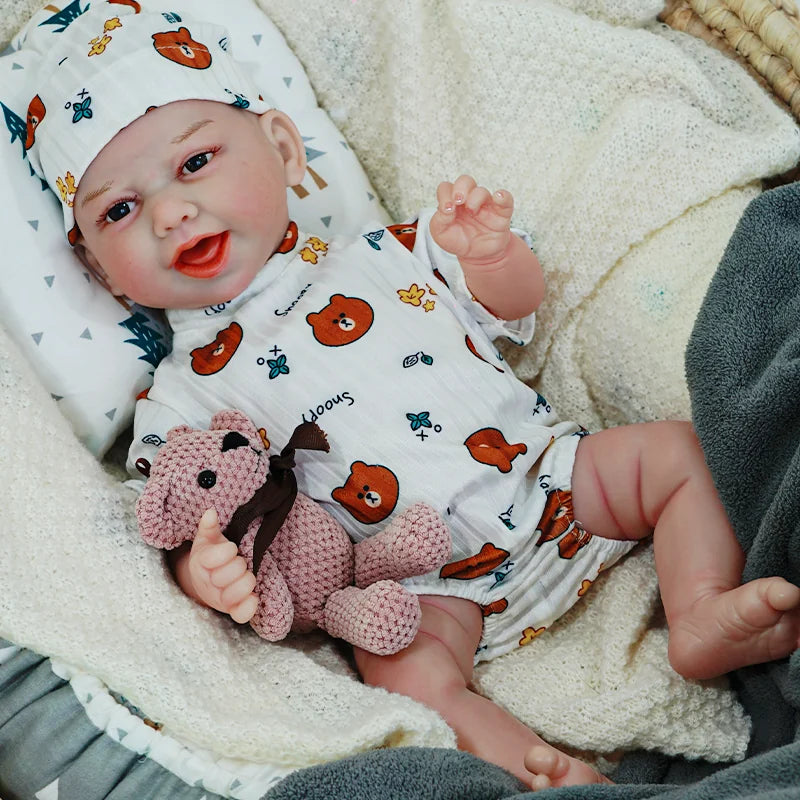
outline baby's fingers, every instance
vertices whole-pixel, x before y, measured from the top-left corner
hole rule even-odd
[[[438,210],[444,213],[452,213],[456,206],[465,204],[468,194],[477,186],[475,181],[470,175],[460,175],[454,183],[448,182],[441,182],[437,188],[437,198]]]
[[[215,508],[210,508],[203,514],[198,523],[196,532],[192,546],[192,556],[200,560],[204,567],[212,568],[228,561],[236,556],[237,548],[235,544],[226,539],[222,533],[217,514]]]
[[[450,182],[441,182],[437,188],[437,206],[439,211],[445,213],[452,213],[454,208],[453,189],[453,184]]]
[[[477,184],[474,178],[469,175],[460,175],[453,184],[453,200],[457,206],[465,203],[467,198],[472,191],[476,188]]]
[[[206,510],[198,522],[195,538],[195,542],[199,545],[210,544],[214,544],[225,540],[222,534],[216,510],[213,507]]]
[[[210,580],[213,585],[220,589],[224,589],[234,582],[248,571],[247,563],[244,558],[238,556],[210,570]]]
[[[505,217],[510,218],[512,215],[514,207],[514,199],[512,194],[506,190],[501,189],[496,191],[492,195],[492,200],[495,211]]]
[[[471,213],[477,213],[484,205],[491,204],[492,200],[492,196],[487,188],[480,186],[476,186],[466,197],[464,205]]]
[[[193,545],[193,553],[196,553],[196,559],[198,564],[206,569],[213,570],[229,563],[237,559],[238,555],[238,550],[236,545],[228,540],[224,540],[218,544],[207,545],[200,547]]]
[[[256,583],[256,579],[252,572],[248,571],[224,589],[221,593],[220,597],[223,609],[230,614],[232,609],[239,605],[252,593]]]
[[[258,606],[258,599],[256,595],[250,594],[242,602],[231,608],[229,615],[236,623],[245,623],[250,621],[254,615]]]

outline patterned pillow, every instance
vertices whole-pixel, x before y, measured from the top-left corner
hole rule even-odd
[[[154,368],[170,347],[169,333],[158,311],[119,302],[105,291],[79,262],[66,243],[58,201],[32,172],[25,154],[26,114],[31,95],[27,82],[34,54],[23,46],[28,30],[45,27],[55,37],[88,6],[88,0],[75,0],[56,13],[51,5],[35,14],[0,57],[0,111],[9,135],[0,144],[0,237],[5,252],[0,262],[0,300],[3,310],[3,322],[82,441],[99,458],[131,421],[137,394],[150,385]],[[227,27],[236,59],[252,62],[256,81],[296,123],[306,143],[309,167],[303,184],[288,190],[290,216],[304,229],[332,234],[356,232],[366,220],[389,221],[357,159],[327,114],[319,106],[302,67],[275,26],[251,0],[178,0],[169,4],[172,13],[211,20]]]

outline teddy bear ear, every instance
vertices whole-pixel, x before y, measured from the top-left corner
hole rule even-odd
[[[192,432],[193,429],[190,426],[183,424],[172,427],[169,431],[168,430],[166,441],[172,441],[172,440],[188,433]]]
[[[209,430],[234,430],[244,434],[250,441],[257,441],[260,437],[256,427],[247,415],[240,410],[228,409],[216,413],[212,416]]]
[[[143,492],[136,502],[136,512],[140,534],[146,543],[157,548],[172,549],[182,543],[188,537],[179,535],[175,533],[171,515],[166,507],[166,503],[169,492],[169,481],[165,479],[151,479],[146,484]]]

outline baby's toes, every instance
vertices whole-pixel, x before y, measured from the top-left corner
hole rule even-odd
[[[546,782],[539,782],[543,785],[537,785],[532,788],[545,788],[551,785],[552,781],[559,779],[566,773],[569,767],[569,762],[568,758],[555,749],[542,745],[534,745],[526,754],[524,760],[524,766],[538,778],[545,778]]]
[[[787,612],[797,607],[800,602],[800,590],[780,577],[758,579],[744,584],[731,592],[732,606],[730,610],[734,613],[727,619],[740,632],[738,637],[768,630],[778,625]]]
[[[540,744],[532,746],[524,757],[524,764],[527,770],[534,774],[529,783],[532,789],[539,790],[551,787],[557,787],[573,785],[586,785],[600,783],[610,783],[610,780],[587,764],[579,760],[568,756],[555,748]]]
[[[770,578],[764,580],[768,581],[765,590],[765,595],[768,603],[774,610],[785,612],[800,606],[800,587],[796,586],[781,578]]]
[[[534,791],[539,791],[553,787],[552,783],[548,776],[543,774],[536,774],[530,781],[530,788]]]

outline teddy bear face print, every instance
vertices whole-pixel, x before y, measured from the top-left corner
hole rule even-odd
[[[361,461],[351,463],[350,473],[344,485],[333,490],[332,495],[333,499],[340,504],[358,521],[367,524],[377,523],[387,518],[395,508],[399,494],[399,485],[396,475],[384,465],[369,465]]]
[[[350,344],[361,338],[370,328],[373,322],[374,316],[372,308],[367,302],[359,298],[346,296],[339,294],[335,294],[330,297],[330,303],[318,312],[308,314],[306,320],[312,327],[315,339],[323,345],[334,347]]]

